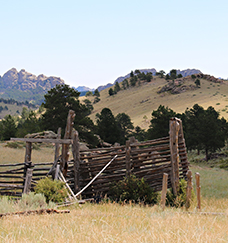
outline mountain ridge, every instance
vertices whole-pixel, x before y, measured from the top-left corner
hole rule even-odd
[[[22,69],[18,72],[16,68],[12,68],[6,72],[2,77],[0,75],[0,94],[1,98],[9,99],[12,98],[19,101],[24,101],[26,100],[33,103],[37,104],[41,104],[44,98],[43,97],[46,92],[58,84],[63,84],[65,83],[61,78],[52,76],[48,77],[43,74],[37,76]]]

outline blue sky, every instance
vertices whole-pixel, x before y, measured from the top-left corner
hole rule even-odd
[[[196,68],[205,73],[224,78],[228,78],[228,16],[227,12],[228,6],[228,1],[222,0],[213,1],[209,0],[187,0],[139,1],[129,0],[104,1],[98,0],[72,1],[66,0],[62,1],[42,0],[37,1],[17,0],[0,0],[0,76],[13,67],[18,70],[23,69],[36,75],[43,74],[47,76],[55,76],[60,77],[71,86],[86,86],[92,88],[109,83],[113,83],[117,77],[125,75],[134,69],[154,68],[158,71],[162,69],[168,72],[173,68],[178,69]]]

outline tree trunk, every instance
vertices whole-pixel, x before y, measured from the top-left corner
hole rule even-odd
[[[205,151],[206,157],[206,161],[210,160],[209,159],[208,150],[206,147]]]

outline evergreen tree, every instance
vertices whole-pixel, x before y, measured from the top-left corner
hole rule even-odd
[[[41,123],[39,119],[37,117],[35,112],[31,110],[26,118],[23,118],[23,111],[22,113],[22,117],[19,121],[17,128],[17,131],[16,136],[19,137],[24,137],[26,134],[40,132],[41,130],[40,123]]]
[[[88,109],[89,109],[90,115],[91,113],[94,108],[91,101],[88,99],[87,99],[83,100],[83,101]]]
[[[124,144],[132,132],[132,131],[134,128],[133,124],[129,116],[125,113],[119,113],[115,118],[118,126],[119,126],[121,133],[121,144]]]
[[[11,137],[15,137],[16,136],[17,128],[14,118],[10,115],[8,115],[4,117],[0,123],[0,134],[1,140],[10,140]]]
[[[187,109],[185,112],[185,117],[184,121],[186,133],[186,143],[188,148],[191,149],[204,150],[205,152],[206,160],[210,159],[209,158],[209,152],[213,152],[220,148],[221,148],[225,145],[225,141],[227,138],[227,124],[224,118],[219,120],[219,113],[211,106],[207,108],[207,110],[197,104],[195,104],[191,110]]]
[[[114,92],[116,93],[120,91],[121,89],[118,82],[116,82],[114,88]]]
[[[176,69],[172,69],[170,72],[170,78],[173,80],[177,78],[177,70]]]
[[[165,137],[169,135],[169,122],[170,118],[175,117],[177,114],[171,109],[162,105],[160,105],[156,111],[155,109],[152,113],[152,117],[150,126],[147,132],[147,135],[148,139],[153,139],[158,138]]]
[[[94,145],[98,142],[95,138],[92,131],[94,130],[94,125],[92,121],[88,116],[90,112],[86,105],[80,103],[79,99],[79,93],[76,89],[71,88],[67,85],[63,84],[64,85],[56,85],[56,87],[49,90],[47,94],[44,96],[45,100],[43,104],[44,108],[46,108],[45,112],[42,116],[42,120],[43,128],[49,130],[56,132],[60,126],[62,129],[62,136],[65,130],[67,117],[69,110],[74,110],[76,115],[74,122],[74,127],[79,133],[81,140],[85,139],[84,140],[90,144],[91,144],[91,141]]]
[[[94,96],[99,97],[100,97],[100,94],[97,88],[94,92]]]
[[[97,130],[99,136],[106,142],[113,144],[120,141],[120,129],[119,129],[115,119],[110,109],[108,108],[103,108],[100,114],[98,113],[96,114]]]
[[[197,87],[200,87],[201,84],[199,79],[195,79],[197,80],[193,83],[195,83]]]
[[[146,139],[147,135],[146,131],[144,130],[146,129],[143,129],[138,126],[137,127],[136,125],[135,130],[132,134],[138,141],[144,141]]]
[[[128,88],[129,88],[129,84],[127,79],[124,79],[122,83],[122,86],[124,90]]]
[[[112,88],[110,88],[109,91],[109,95],[111,96],[115,94]]]

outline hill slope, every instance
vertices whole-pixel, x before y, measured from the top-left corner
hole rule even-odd
[[[169,91],[158,93],[167,83],[167,81],[156,76],[151,82],[141,84],[140,86],[132,87],[128,89],[119,91],[116,95],[110,96],[107,89],[100,92],[101,96],[99,102],[93,105],[94,109],[90,116],[95,122],[95,117],[96,113],[100,113],[103,108],[106,107],[110,108],[114,115],[124,112],[130,116],[135,126],[138,125],[143,128],[148,128],[150,121],[152,111],[157,109],[159,105],[167,106],[175,111],[181,113],[185,111],[187,107],[190,108],[197,103],[205,108],[212,105],[223,117],[228,118],[228,86],[225,81],[221,81],[221,83],[216,83],[210,79],[200,78],[201,88],[189,89],[185,90],[181,93],[173,94]],[[182,85],[189,86],[195,86],[194,81],[189,77],[183,81]],[[84,96],[79,99],[84,100]]]

